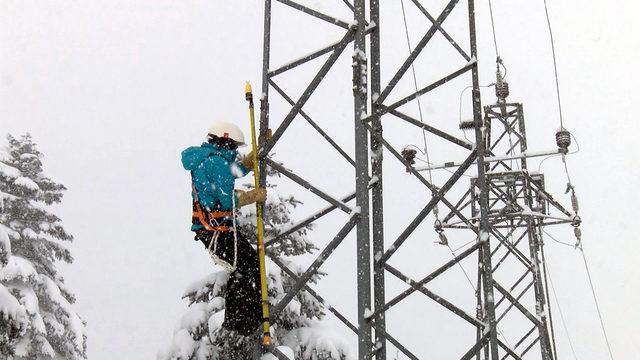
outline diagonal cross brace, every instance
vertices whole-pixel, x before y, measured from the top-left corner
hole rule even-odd
[[[496,289],[501,293],[524,315],[534,324],[538,327],[542,325],[539,319],[537,318],[526,309],[517,299],[498,283],[494,280],[493,284]]]
[[[400,162],[422,183],[435,194],[439,189],[429,182],[404,159],[401,154],[396,151],[382,136],[382,135],[376,132],[367,124],[367,128],[374,138],[381,142],[386,149]],[[458,209],[445,198],[441,198],[441,202],[446,206],[464,223],[474,232],[478,233],[477,229]]]
[[[301,186],[307,189],[311,192],[316,195],[333,205],[339,208],[348,214],[352,213],[354,211],[348,206],[340,201],[335,199],[324,192],[315,187],[308,182],[292,172],[288,170],[283,166],[277,163],[269,158],[265,158],[265,162],[273,169],[279,173],[287,177]]]
[[[277,235],[273,238],[266,241],[265,243],[265,247],[272,246],[283,238],[299,230],[312,223],[316,220],[326,215],[336,209],[337,209],[337,206],[332,204],[318,212],[299,222]],[[355,192],[341,199],[342,202],[346,202],[351,200],[355,198],[356,195]]]
[[[509,356],[513,357],[514,360],[522,360],[522,358],[516,354],[513,350],[502,342],[503,341],[498,340],[498,345],[504,349],[507,354],[501,359],[504,360]]]
[[[351,30],[345,34],[338,47],[335,48],[332,53],[312,80],[296,103],[284,119],[278,128],[273,134],[272,138],[260,148],[260,157],[264,158],[283,134],[294,118],[295,118],[324,78],[327,73],[333,66],[349,43],[354,40],[355,31]]]
[[[488,325],[468,314],[463,310],[454,305],[450,302],[429,290],[423,286],[418,286],[417,282],[402,273],[390,265],[386,264],[385,269],[402,281],[408,284],[425,295],[452,312],[471,324],[477,327],[483,328]]]
[[[301,57],[288,63],[282,65],[278,68],[270,71],[267,74],[270,80],[274,77],[280,74],[297,67],[321,56],[337,49],[342,44],[342,39],[323,48]]]
[[[422,209],[418,215],[407,227],[379,260],[377,261],[381,263],[386,262],[407,239],[426,217],[439,202],[443,199],[445,195],[458,180],[462,175],[474,162],[476,158],[476,152],[474,149],[469,156],[437,193],[433,196],[426,206]]]
[[[307,285],[302,288],[318,301],[324,305],[326,309],[336,316],[341,321],[357,335],[359,333],[359,329],[353,324],[343,315],[332,306],[327,306],[326,302],[323,298]],[[392,336],[386,332],[379,329],[383,337],[389,341],[408,357],[414,360],[420,360],[414,355]],[[300,278],[296,274],[283,263],[278,257],[273,254],[269,253],[269,255],[273,262],[285,272],[289,276],[296,281]],[[371,345],[375,347],[375,344]]]
[[[317,272],[320,267],[333,252],[355,226],[358,222],[360,217],[359,214],[354,214],[316,259],[302,275],[298,279],[298,280],[291,290],[273,307],[272,313],[275,315],[282,311],[304,286]]]
[[[389,110],[389,113],[413,125],[428,131],[433,134],[469,150],[473,150],[473,145],[466,141],[457,138],[441,130],[419,121],[407,115],[396,110]],[[381,105],[380,108],[385,109]]]
[[[457,4],[459,0],[451,0],[437,19],[417,45],[409,56],[401,66],[389,83],[384,89],[378,98],[375,102],[377,104],[382,104],[382,103],[404,75],[427,44],[431,39],[435,33]]]
[[[535,281],[531,281],[520,293],[514,300],[519,301],[531,288],[535,283]],[[497,318],[497,322],[500,322],[504,317],[508,315],[510,311],[515,305],[512,303],[510,303],[500,316]]]
[[[312,296],[318,301],[323,304],[325,308],[333,314],[357,335],[359,332],[358,328],[353,324],[343,315],[332,306],[327,306],[325,300],[305,283],[304,290]],[[274,263],[279,267],[289,276],[295,281],[298,281],[298,274],[295,273],[284,264],[278,257],[271,253],[268,253],[269,256]]]
[[[440,79],[429,85],[406,97],[390,105],[384,107],[377,115],[383,115],[392,110],[396,109],[421,96],[429,92],[466,73],[472,69],[477,66],[477,62],[473,61],[467,64],[463,67],[456,71]]]
[[[414,4],[433,24],[437,24],[438,30],[445,38],[460,54],[465,60],[469,61],[471,58],[454,40],[440,25],[437,21],[422,5],[418,0],[411,0]]]
[[[381,309],[377,309],[369,318],[375,318],[413,293],[419,288],[431,281],[477,250],[483,242],[479,241],[468,249],[456,256],[451,260],[446,263],[421,280],[417,282],[413,286],[386,303]],[[389,265],[385,264],[385,269],[387,269]]]
[[[351,26],[348,22],[338,19],[320,12],[316,10],[312,9],[290,0],[275,0],[277,1],[309,15],[313,16],[317,18],[332,24],[336,25],[345,29],[349,29]]]
[[[477,341],[475,345],[464,354],[461,358],[461,360],[469,360],[477,354],[485,345],[488,341],[489,340],[490,332],[487,332]]]
[[[272,238],[268,240],[265,244],[266,247],[272,246],[283,238],[291,234],[312,223],[318,219],[330,213],[338,208],[337,206],[332,204],[325,208],[310,216],[305,219],[298,222],[289,228],[285,229],[279,234]],[[340,200],[342,203],[346,203],[350,201],[356,197],[356,193],[354,192],[350,194],[341,198]],[[378,181],[371,181],[369,187],[372,188]]]
[[[311,118],[308,114],[301,109],[300,114],[324,139],[339,153],[353,166],[355,167],[355,161],[321,128]],[[269,82],[274,89],[291,105],[294,106],[295,102],[270,78]]]

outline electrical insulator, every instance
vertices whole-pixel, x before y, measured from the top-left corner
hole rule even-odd
[[[509,95],[509,84],[505,81],[498,81],[495,86],[495,88],[496,96],[501,100],[505,100]]]
[[[577,227],[574,227],[574,234],[577,240],[576,246],[577,246],[581,243],[581,239],[582,235],[581,230],[579,226],[575,226]]]
[[[443,225],[441,221],[442,220],[436,219],[434,223],[434,226],[435,230],[438,234],[439,240],[437,243],[443,245],[448,245],[448,240],[445,234],[444,233]]]
[[[568,148],[571,144],[571,135],[569,131],[564,128],[561,128],[556,134],[556,142],[558,147],[561,152],[566,153],[568,152]]]
[[[414,165],[415,163],[415,159],[417,152],[415,149],[405,148],[404,148],[401,153],[405,161],[411,165]]]
[[[442,220],[436,219],[434,223],[434,227],[436,231],[436,232],[440,232],[444,231],[443,229],[443,225],[441,221]]]
[[[579,210],[579,204],[578,199],[574,191],[573,193],[572,191],[571,200],[572,206],[574,213],[577,213]]]
[[[438,233],[439,239],[439,244],[444,245],[448,245],[448,240],[444,233],[444,231]]]

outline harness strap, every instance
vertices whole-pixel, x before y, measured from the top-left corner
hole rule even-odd
[[[192,188],[195,196],[194,197],[193,205],[192,220],[197,221],[201,225],[207,230],[210,231],[225,232],[232,231],[232,227],[221,225],[213,225],[211,220],[215,220],[225,218],[229,218],[233,219],[234,215],[233,211],[205,211],[200,204],[197,190],[194,184],[192,182]]]
[[[200,208],[198,209],[193,211],[193,216],[198,218],[202,215],[206,214],[205,216],[211,219],[218,219],[226,217],[233,217],[233,212],[229,211],[216,211],[206,212]]]

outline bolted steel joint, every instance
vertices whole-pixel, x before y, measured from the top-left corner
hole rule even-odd
[[[572,222],[572,226],[576,227],[576,228],[580,226],[581,224],[581,220],[580,216],[577,215],[573,217]]]

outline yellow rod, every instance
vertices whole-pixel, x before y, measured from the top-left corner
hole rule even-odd
[[[265,251],[263,229],[263,216],[262,212],[263,208],[262,203],[256,201],[257,227],[257,239],[260,273],[262,314],[262,324],[263,334],[262,343],[265,347],[271,345],[270,323],[269,316],[268,290],[266,272]],[[253,160],[253,167],[255,188],[260,189],[260,178],[258,160],[254,110],[253,98],[251,85],[247,81],[245,91],[246,100],[249,102],[249,109],[251,133]]]

